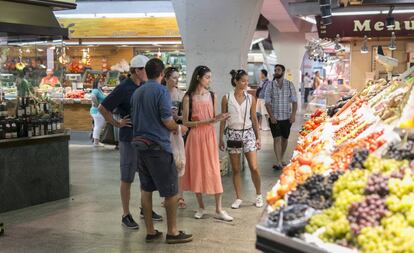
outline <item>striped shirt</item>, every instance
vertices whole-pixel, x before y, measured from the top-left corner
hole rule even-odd
[[[274,80],[270,85],[267,86],[265,94],[265,104],[271,104],[272,108],[273,116],[278,120],[286,120],[290,119],[292,111],[292,103],[297,103],[297,97],[295,88],[292,82],[291,82],[283,78],[283,84],[281,88],[279,88],[279,84]]]

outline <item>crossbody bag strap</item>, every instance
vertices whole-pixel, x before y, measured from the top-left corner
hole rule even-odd
[[[192,93],[189,93],[189,110],[188,117],[188,121],[192,121]]]
[[[245,126],[247,114],[248,107],[249,97],[247,93],[246,95],[246,108],[244,118],[242,133],[242,141],[244,140],[244,136]]]

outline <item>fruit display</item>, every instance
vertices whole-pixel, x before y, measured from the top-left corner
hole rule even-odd
[[[300,133],[297,145],[290,163],[283,169],[278,181],[267,194],[268,226],[280,233],[278,236],[291,236],[330,252],[361,252],[365,253],[382,252],[392,253],[414,252],[414,240],[412,235],[414,231],[414,141],[407,131],[393,128],[401,125],[411,129],[414,124],[413,110],[407,110],[406,106],[411,105],[414,92],[412,87],[413,79],[403,81],[387,82],[383,80],[373,81],[361,92],[351,97],[344,98],[326,112],[319,109],[305,123]]]
[[[83,78],[84,78],[84,82],[83,80],[84,85],[87,85],[92,86],[95,81],[95,80],[99,79],[102,84],[105,83],[106,77],[106,75],[101,72],[93,71],[86,71]]]
[[[76,91],[71,91],[66,93],[65,95],[65,99],[66,98],[81,99],[85,97],[85,92],[82,90],[74,90]]]
[[[326,117],[326,113],[319,109],[317,109],[311,116],[309,120],[304,124],[300,132],[301,137],[302,136],[305,136],[317,128],[325,121]]]

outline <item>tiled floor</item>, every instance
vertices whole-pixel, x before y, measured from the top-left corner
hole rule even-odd
[[[238,210],[229,209],[234,197],[231,175],[223,177],[224,194],[223,203],[226,209],[235,219],[232,223],[219,222],[211,217],[201,220],[196,220],[192,217],[197,206],[194,195],[186,192],[185,197],[188,206],[187,210],[179,210],[178,215],[179,228],[194,233],[194,239],[192,243],[181,245],[168,245],[161,241],[150,244],[144,242],[145,231],[143,221],[139,219],[138,207],[139,199],[139,183],[134,183],[132,193],[132,214],[139,222],[141,229],[137,231],[131,231],[124,229],[121,225],[121,209],[119,193],[119,154],[110,147],[95,151],[87,142],[73,140],[70,147],[71,198],[6,213],[0,214],[0,220],[6,224],[6,235],[0,238],[0,253],[11,253],[36,252],[42,253],[51,252],[55,253],[74,252],[78,253],[95,252],[177,252],[181,253],[190,252],[255,252],[255,226],[263,211],[253,206],[255,194],[248,169],[243,174],[243,189],[245,196],[244,206]],[[263,144],[263,150],[259,154],[259,164],[261,171],[263,194],[276,182],[278,173],[270,169],[273,161],[272,139],[269,132],[264,132],[262,136]],[[293,125],[289,151],[289,156],[297,138],[300,122]],[[165,212],[160,205],[161,201],[158,194],[154,194],[155,210],[165,217]],[[209,213],[214,213],[214,197],[210,196],[206,200]],[[166,231],[166,222],[161,222],[155,225],[161,231]]]

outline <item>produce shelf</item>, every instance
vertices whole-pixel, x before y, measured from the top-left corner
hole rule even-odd
[[[288,253],[328,253],[328,251],[323,250],[317,247],[307,243],[297,238],[289,237],[282,234],[270,228],[267,228],[264,224],[260,224],[256,226],[256,233],[257,237],[256,244],[256,248],[261,251],[267,253]]]

